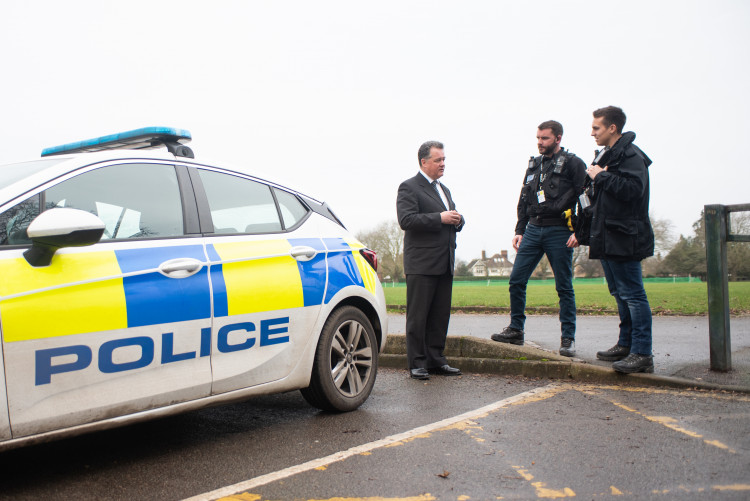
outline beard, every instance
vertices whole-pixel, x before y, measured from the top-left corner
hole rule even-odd
[[[552,145],[547,147],[539,146],[538,145],[538,149],[541,155],[547,156],[551,156],[553,153],[555,149],[556,145]]]

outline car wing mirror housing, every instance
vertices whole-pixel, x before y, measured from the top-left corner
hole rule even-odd
[[[42,213],[33,220],[28,228],[27,233],[32,242],[32,247],[25,251],[23,255],[29,264],[35,267],[48,266],[57,250],[64,247],[76,247],[92,245],[98,242],[101,238],[105,229],[105,224],[98,216],[82,210],[67,208],[53,208]]]

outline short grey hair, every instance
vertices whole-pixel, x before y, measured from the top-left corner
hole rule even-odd
[[[418,160],[420,168],[421,166],[421,160],[425,158],[429,158],[431,149],[434,148],[440,149],[444,149],[443,143],[436,141],[428,141],[423,143],[420,147],[418,151]]]

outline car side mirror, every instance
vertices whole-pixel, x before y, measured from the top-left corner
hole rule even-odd
[[[68,247],[76,247],[92,245],[98,242],[103,234],[106,225],[98,216],[82,210],[69,208],[53,208],[42,213],[33,220],[27,230],[28,237],[32,240],[32,247],[23,254],[28,263],[35,267],[48,266],[54,254],[59,248]]]

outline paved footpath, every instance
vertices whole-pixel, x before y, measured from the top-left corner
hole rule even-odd
[[[733,370],[727,373],[710,371],[708,320],[705,316],[654,316],[653,321],[653,349],[656,375],[671,376],[718,384],[750,387],[750,316],[731,317],[730,332]],[[586,316],[577,317],[576,358],[588,363],[604,366],[612,365],[596,359],[596,352],[612,347],[617,341],[619,318],[615,316]],[[470,336],[489,339],[492,333],[500,331],[511,322],[508,314],[457,314],[450,316],[449,336]],[[560,325],[557,316],[547,315],[527,316],[525,331],[526,344],[558,353],[560,340]],[[389,314],[389,334],[405,334],[405,314]]]

